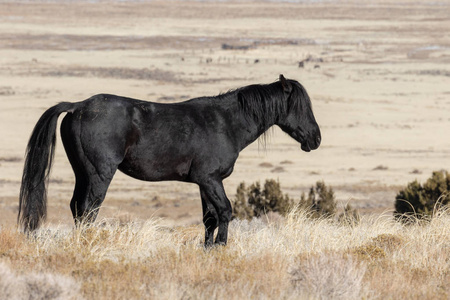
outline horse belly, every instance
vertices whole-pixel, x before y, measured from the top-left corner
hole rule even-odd
[[[149,181],[162,181],[166,180],[189,181],[189,176],[192,160],[186,158],[161,155],[159,157],[153,156],[136,156],[129,153],[119,166],[119,170],[127,175],[140,180]]]

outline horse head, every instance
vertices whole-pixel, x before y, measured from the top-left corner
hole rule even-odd
[[[286,80],[283,75],[280,75],[280,82],[286,97],[287,105],[287,111],[280,117],[276,123],[280,128],[294,139],[301,144],[301,150],[308,152],[317,149],[321,142],[321,136],[320,129],[315,119],[312,109],[311,101],[306,91],[300,83],[294,80]]]

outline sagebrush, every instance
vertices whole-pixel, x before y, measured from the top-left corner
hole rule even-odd
[[[284,216],[289,212],[293,205],[293,201],[287,194],[283,194],[279,181],[276,181],[272,179],[267,179],[262,187],[259,181],[254,183],[247,188],[244,182],[243,182],[238,186],[235,200],[233,203],[233,218],[244,219],[251,219],[254,217],[259,217],[269,212],[275,212]]]
[[[307,197],[304,192],[297,201],[282,193],[280,182],[273,179],[267,179],[262,187],[259,181],[254,183],[247,187],[245,182],[241,182],[237,189],[235,199],[233,202],[233,218],[244,219],[250,220],[255,217],[259,217],[270,212],[278,213],[284,217],[296,207],[295,211],[307,212],[307,216],[313,218],[333,218],[336,214],[337,208],[337,204],[334,192],[331,186],[327,186],[324,181],[318,181],[315,186],[311,187]],[[358,211],[347,204],[343,213],[339,214],[338,221],[342,224],[350,225],[358,222],[360,217]]]
[[[416,180],[410,183],[396,195],[395,202],[395,209],[394,214],[397,219],[409,222],[418,219],[429,219],[440,209],[450,204],[450,174],[446,171],[435,171],[429,179],[422,185]]]
[[[302,193],[301,198],[299,204],[300,207],[309,211],[312,217],[324,217],[329,218],[333,217],[336,213],[336,209],[337,205],[334,192],[332,187],[327,187],[324,181],[318,181],[315,186],[311,187],[308,195],[306,198],[305,193]]]

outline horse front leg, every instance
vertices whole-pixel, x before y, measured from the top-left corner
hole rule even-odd
[[[222,182],[221,180],[208,180],[207,182],[201,185],[202,197],[202,203],[204,198],[206,203],[212,205],[215,210],[217,217],[218,221],[218,231],[215,242],[216,245],[227,245],[228,229],[228,225],[231,219],[232,211],[231,204],[225,193]],[[205,247],[209,247],[212,246],[212,241],[215,227],[217,227],[217,221],[214,219],[214,226],[208,228],[206,224],[213,225],[212,220],[208,223],[205,223],[205,218],[209,215],[204,213],[204,221],[206,229],[205,243]],[[209,216],[213,215],[215,217],[213,211],[212,213],[210,208],[208,211],[210,212]]]
[[[201,189],[200,190],[200,191],[202,202],[203,217],[203,221],[205,228],[205,247],[210,247],[213,245],[214,239],[214,232],[218,225],[219,224],[218,217],[217,213],[214,207],[208,200],[206,193]]]

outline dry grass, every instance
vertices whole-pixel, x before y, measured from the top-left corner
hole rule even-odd
[[[331,299],[448,299],[450,292],[450,213],[441,212],[428,224],[406,226],[393,221],[391,215],[381,215],[377,217],[363,217],[360,223],[352,227],[339,225],[329,220],[313,220],[298,212],[272,223],[261,218],[249,221],[235,221],[230,224],[229,246],[206,250],[202,247],[203,235],[202,226],[168,228],[160,226],[156,219],[143,223],[105,220],[92,227],[74,230],[50,227],[42,229],[31,239],[11,229],[0,228],[0,299],[74,299],[82,297],[88,299]]]

